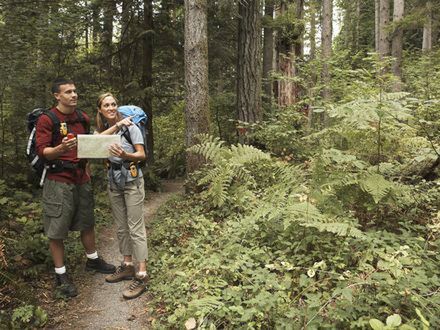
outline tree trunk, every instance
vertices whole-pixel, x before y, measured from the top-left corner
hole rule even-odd
[[[143,26],[144,34],[142,41],[143,54],[142,61],[142,87],[144,91],[143,102],[143,108],[148,117],[147,126],[147,136],[146,147],[148,155],[147,163],[151,165],[154,161],[154,147],[153,126],[152,95],[151,91],[152,85],[152,71],[153,49],[153,9],[152,0],[143,0],[144,12]]]
[[[426,20],[423,29],[423,39],[422,50],[425,51],[430,51],[432,48],[432,4],[429,0],[426,4]]]
[[[243,1],[239,2],[238,46],[237,63],[237,119],[242,122],[251,123],[257,122],[262,119],[261,102],[261,31],[260,0],[249,0],[246,2]],[[239,136],[240,142],[244,142],[244,133]]]
[[[298,46],[299,39],[301,38],[302,32],[297,30],[298,35],[293,35],[290,30],[296,30],[298,21],[296,17],[294,21],[289,21],[285,20],[286,25],[281,28],[278,35],[277,46],[277,52],[278,70],[282,77],[277,83],[278,95],[278,104],[282,107],[289,106],[296,103],[298,94],[297,85],[293,80],[296,75],[295,61],[297,52],[301,55],[301,46]],[[289,7],[290,1],[286,1],[281,3],[279,11],[280,15],[289,15],[289,18],[293,16],[287,11],[291,10]],[[295,8],[295,16],[300,14],[300,10]],[[298,0],[296,0],[295,5],[298,6]]]
[[[354,42],[354,46],[355,52],[356,54],[359,50],[359,44],[360,32],[361,12],[361,0],[356,0],[356,11],[355,20],[356,20],[355,25]]]
[[[309,6],[310,10],[310,31],[309,35],[310,49],[310,58],[311,60],[315,59],[316,55],[316,30],[317,32],[316,26],[317,22],[316,21],[316,4],[314,0],[312,0]]]
[[[184,48],[185,56],[185,70],[186,104],[185,112],[186,124],[186,146],[190,147],[197,143],[196,135],[209,132],[208,103],[208,49],[207,26],[207,0],[185,0],[185,44]],[[199,168],[203,163],[203,158],[190,153],[186,154],[186,168],[187,174],[191,173]]]
[[[380,31],[380,18],[379,20],[380,14],[380,0],[375,0],[375,50],[378,54],[379,53],[379,49]]]
[[[274,43],[274,38],[273,29],[270,25],[273,20],[273,15],[274,7],[270,0],[266,0],[265,9],[265,22],[266,26],[264,27],[263,56],[263,84],[264,96],[265,102],[270,104],[272,99],[272,84],[271,80],[270,75],[273,70]]]
[[[389,32],[386,30],[389,24],[390,12],[389,0],[380,0],[379,17],[379,53],[381,58],[385,56],[390,56],[390,47]]]
[[[97,47],[99,40],[99,36],[102,35],[102,31],[100,23],[100,1],[98,0],[92,0],[91,4],[92,16],[92,44]]]
[[[302,58],[304,54],[304,45],[303,34],[303,30],[302,28],[301,32],[295,42],[295,55],[296,59]],[[295,0],[295,16],[297,20],[302,21],[304,20],[304,0]]]
[[[112,64],[113,40],[113,24],[114,16],[116,12],[116,4],[114,0],[107,0],[103,2],[105,3],[104,10],[104,24],[102,36],[103,58],[103,66],[107,73],[107,74],[111,74]]]
[[[323,0],[322,15],[322,59],[323,63],[322,76],[322,82],[324,86],[322,93],[322,95],[324,102],[329,101],[331,96],[329,87],[330,81],[330,76],[329,61],[331,57],[332,53],[332,27],[333,9],[332,0]]]
[[[392,42],[392,55],[395,59],[392,69],[394,75],[398,81],[394,84],[393,89],[395,91],[401,91],[402,87],[401,85],[402,73],[401,67],[402,61],[403,37],[403,31],[402,27],[398,26],[394,32]],[[395,23],[399,23],[403,19],[404,11],[404,0],[394,0],[393,21]]]

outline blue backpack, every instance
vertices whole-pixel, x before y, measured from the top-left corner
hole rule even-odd
[[[122,116],[124,118],[132,116],[131,121],[138,126],[141,131],[143,139],[144,145],[144,152],[147,157],[147,144],[146,146],[147,138],[146,139],[147,131],[146,126],[148,119],[147,114],[140,107],[132,105],[125,105],[123,106],[119,106],[118,109],[119,112]],[[122,134],[129,143],[133,145],[128,129],[126,127]],[[145,165],[145,161],[139,163],[140,167]]]

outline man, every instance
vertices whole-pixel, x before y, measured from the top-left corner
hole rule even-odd
[[[38,154],[49,162],[50,167],[43,189],[43,221],[45,233],[49,239],[49,246],[55,267],[56,279],[56,292],[66,297],[72,297],[77,295],[76,288],[67,275],[64,263],[64,240],[68,235],[68,231],[80,231],[81,241],[87,254],[86,270],[109,274],[115,272],[115,266],[106,263],[102,258],[98,257],[95,244],[94,217],[94,200],[90,180],[89,170],[85,160],[77,159],[77,142],[76,135],[89,133],[90,118],[84,113],[76,110],[78,95],[73,81],[61,78],[54,81],[52,87],[52,92],[57,102],[57,106],[50,110],[59,120],[59,127],[54,127],[54,121],[47,115],[42,115],[38,120],[36,132],[36,148]]]

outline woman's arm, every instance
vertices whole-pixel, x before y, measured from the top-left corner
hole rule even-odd
[[[132,117],[130,116],[131,117],[127,117],[115,123],[115,124],[104,131],[102,132],[95,132],[95,134],[111,135],[117,133],[123,126],[127,126],[127,127],[133,124],[133,123],[131,120]]]
[[[109,149],[112,156],[118,157],[124,159],[124,160],[135,161],[142,161],[146,159],[145,151],[144,150],[144,146],[141,144],[134,144],[135,152],[131,153],[126,152],[119,144],[112,144]]]

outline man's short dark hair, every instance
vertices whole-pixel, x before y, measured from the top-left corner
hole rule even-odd
[[[64,78],[58,78],[53,81],[51,89],[52,93],[59,93],[60,89],[60,86],[63,85],[70,84],[74,84],[73,80]]]

